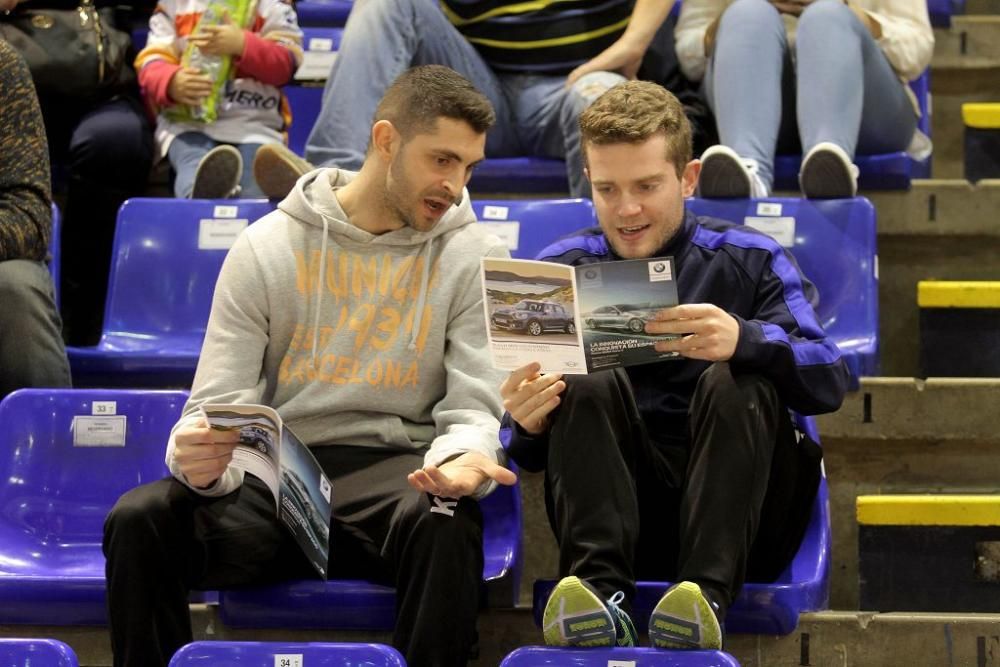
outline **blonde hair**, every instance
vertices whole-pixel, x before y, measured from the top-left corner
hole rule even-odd
[[[587,144],[600,145],[619,143],[641,143],[658,133],[662,133],[666,139],[667,149],[665,158],[674,165],[679,179],[692,158],[692,130],[681,103],[674,95],[658,84],[642,81],[630,81],[614,86],[603,94],[580,115],[581,144],[585,165],[587,162]]]

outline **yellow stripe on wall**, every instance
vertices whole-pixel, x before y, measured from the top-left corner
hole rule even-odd
[[[857,520],[859,525],[934,526],[1000,526],[1000,495],[871,495],[857,497],[856,504]]]
[[[917,293],[918,306],[922,308],[1000,308],[1000,281],[919,281]]]
[[[628,17],[617,23],[597,30],[556,38],[520,42],[467,37],[467,41],[480,45],[503,49],[522,50],[560,46],[585,42],[625,28],[629,21]]]

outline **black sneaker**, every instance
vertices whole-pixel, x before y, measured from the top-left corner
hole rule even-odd
[[[625,595],[620,591],[605,602],[591,585],[574,576],[562,579],[553,590],[546,605],[543,616],[543,632],[545,643],[551,646],[608,647],[636,647],[637,632],[630,616],[619,606]]]
[[[242,156],[236,148],[230,145],[219,145],[214,148],[204,155],[197,167],[191,197],[195,199],[221,199],[233,197],[239,194],[243,168]]]

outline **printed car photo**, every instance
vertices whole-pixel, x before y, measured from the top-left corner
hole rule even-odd
[[[491,323],[494,328],[502,330],[524,332],[533,336],[538,336],[547,331],[558,331],[572,334],[576,332],[575,323],[572,313],[567,311],[561,304],[542,300],[531,300],[525,299],[511,306],[502,306],[493,311],[491,318]]]
[[[623,329],[635,334],[644,332],[646,321],[652,316],[656,309],[647,304],[616,304],[597,308],[583,315],[583,320],[587,329]]]

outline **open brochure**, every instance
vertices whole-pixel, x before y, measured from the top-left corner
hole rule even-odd
[[[655,351],[654,342],[678,337],[674,335],[650,335],[645,332],[645,323],[656,311],[678,304],[673,258],[665,257],[590,264],[577,266],[529,260],[482,258],[482,272],[487,329],[494,367],[503,370],[513,370],[535,361],[540,362],[542,372],[582,374],[598,370],[653,362],[678,357],[676,353]]]
[[[282,421],[277,412],[271,407],[260,405],[206,404],[200,408],[210,427],[217,430],[240,430],[240,445],[234,449],[232,465],[261,479],[272,491],[280,521],[288,528],[308,559],[323,579],[327,577],[332,488],[329,480],[311,452]]]

